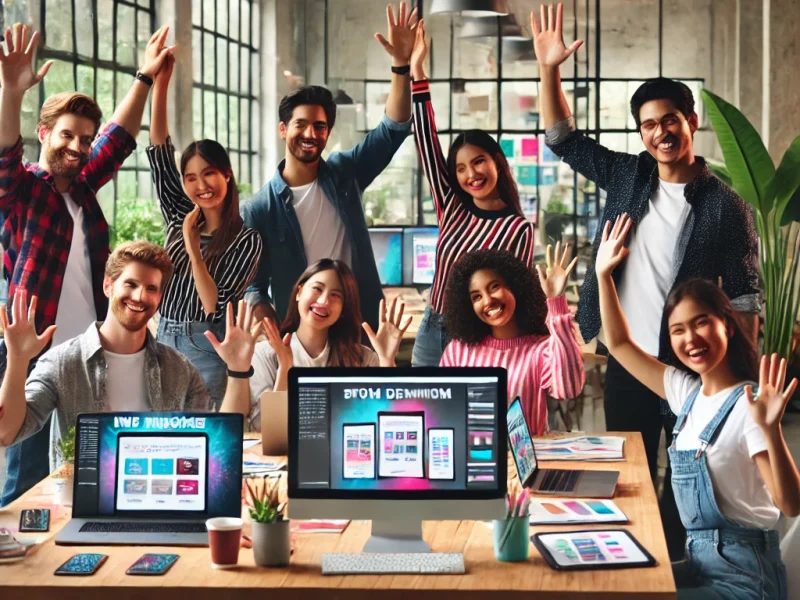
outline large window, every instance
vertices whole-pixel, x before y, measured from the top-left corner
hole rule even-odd
[[[255,93],[260,83],[258,8],[258,0],[193,0],[192,21],[193,61],[193,132],[196,139],[209,138],[217,141],[228,149],[234,172],[243,195],[248,196],[260,183],[257,155],[260,107]]]

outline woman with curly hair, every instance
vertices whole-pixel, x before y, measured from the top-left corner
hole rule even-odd
[[[554,398],[565,399],[576,397],[584,385],[585,377],[581,351],[572,332],[572,319],[564,293],[569,274],[576,263],[577,257],[567,264],[570,252],[568,243],[563,253],[558,242],[551,262],[551,246],[547,247],[547,268],[537,265],[540,286],[527,267],[510,253],[496,250],[481,250],[465,254],[454,266],[449,277],[444,314],[445,324],[452,338],[442,355],[441,366],[499,366],[507,369],[509,402],[519,395],[530,430],[534,436],[547,433],[547,390]]]

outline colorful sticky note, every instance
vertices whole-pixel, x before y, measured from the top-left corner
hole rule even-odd
[[[508,158],[514,158],[515,153],[514,146],[514,139],[500,139],[499,143],[504,155]]]
[[[530,166],[517,166],[517,183],[520,185],[531,185],[535,186],[537,183],[537,177],[538,167],[534,165]]]
[[[538,150],[539,142],[538,137],[533,137],[529,138],[523,138],[521,141],[521,153],[522,157],[531,158],[538,157]]]
[[[556,178],[556,173],[554,167],[541,167],[541,176],[543,185],[554,185]]]
[[[543,149],[543,157],[542,162],[556,162],[559,160],[552,152],[549,147],[545,145]]]

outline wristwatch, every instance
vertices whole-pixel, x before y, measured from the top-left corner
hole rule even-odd
[[[152,87],[153,83],[154,83],[153,79],[149,76],[138,71],[135,75],[135,79],[136,79],[142,82],[150,87]]]
[[[252,365],[248,371],[232,371],[231,369],[227,369],[227,375],[230,377],[242,379],[247,379],[253,376],[254,372],[254,368]]]
[[[393,66],[391,68],[392,73],[403,75],[409,74],[411,69],[410,65],[404,65],[406,66],[401,66],[397,67]]]

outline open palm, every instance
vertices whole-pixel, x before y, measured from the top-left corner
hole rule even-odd
[[[251,367],[255,344],[261,330],[261,323],[252,326],[252,317],[253,309],[244,300],[240,300],[238,306],[238,313],[234,322],[233,305],[228,302],[226,312],[226,331],[224,339],[221,343],[212,331],[205,331],[205,335],[212,345],[214,349],[230,370],[242,372],[248,371]]]
[[[45,347],[50,341],[56,329],[55,325],[49,326],[41,335],[37,335],[35,327],[35,321],[37,302],[37,297],[33,296],[28,307],[28,295],[25,289],[17,289],[14,294],[12,308],[13,322],[9,322],[6,306],[0,306],[0,323],[3,327],[4,339],[8,352],[9,358],[18,359],[25,364],[40,354]]]
[[[625,246],[625,241],[633,222],[627,214],[623,214],[616,219],[612,227],[610,220],[605,223],[601,240],[597,253],[595,261],[595,269],[598,276],[605,276],[611,273],[628,255],[628,250]]]
[[[571,245],[569,242],[565,245],[563,253],[561,251],[561,242],[557,241],[555,248],[555,257],[552,256],[552,246],[548,244],[546,252],[546,267],[540,264],[536,266],[541,286],[547,298],[554,298],[560,296],[564,293],[571,272],[575,266],[578,260],[577,256],[568,263],[571,254],[570,249]]]
[[[395,19],[394,11],[391,3],[387,7],[388,40],[379,33],[375,33],[375,37],[398,64],[408,64],[414,46],[416,34],[415,30],[417,23],[417,9],[415,8],[409,13],[405,2],[401,2],[397,19]]]
[[[6,50],[5,55],[0,49],[0,87],[7,91],[24,92],[39,83],[44,77],[54,61],[47,61],[37,73],[33,73],[33,55],[39,39],[39,32],[35,32],[26,46],[28,27],[19,23],[14,25],[14,35],[10,27],[5,29],[4,38]]]
[[[393,366],[403,336],[412,321],[411,317],[407,317],[405,323],[401,325],[404,307],[402,302],[397,310],[397,297],[392,303],[388,317],[385,301],[381,299],[379,310],[379,328],[376,334],[367,322],[362,325],[380,360],[382,366]]]
[[[270,346],[276,354],[280,368],[287,370],[293,366],[293,353],[290,345],[292,333],[288,333],[281,339],[279,328],[273,320],[265,317],[263,321],[265,335]]]
[[[541,5],[540,10],[541,24],[537,23],[534,11],[530,16],[531,29],[533,33],[535,54],[540,65],[544,67],[557,67],[564,62],[583,44],[583,40],[575,40],[568,49],[563,41],[563,30],[562,19],[563,5],[559,3],[554,14],[553,6]]]
[[[779,425],[783,416],[787,403],[792,396],[798,384],[797,378],[792,380],[786,390],[782,392],[785,382],[787,362],[785,358],[779,358],[777,354],[772,354],[771,357],[762,356],[760,366],[759,386],[757,396],[754,397],[752,386],[745,386],[745,392],[749,401],[749,410],[754,421],[763,429],[771,429]]]

